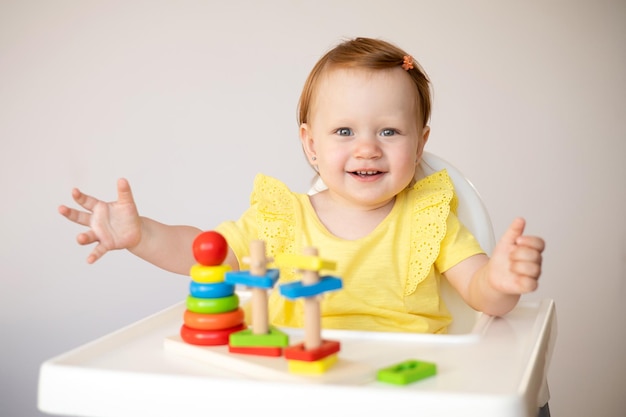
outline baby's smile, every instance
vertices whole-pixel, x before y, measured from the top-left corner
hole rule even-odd
[[[363,179],[367,179],[380,176],[380,175],[384,174],[383,172],[374,170],[359,170],[355,171],[350,171],[349,173],[354,176],[356,176]]]

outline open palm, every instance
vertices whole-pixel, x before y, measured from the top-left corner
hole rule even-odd
[[[123,249],[131,249],[141,241],[142,230],[141,223],[129,183],[124,179],[119,179],[117,185],[118,200],[111,202],[105,202],[83,193],[77,189],[72,190],[72,196],[75,202],[81,206],[86,212],[61,205],[58,212],[74,223],[89,227],[87,231],[79,234],[76,239],[80,245],[87,245],[97,242],[96,246],[87,258],[88,263],[93,263],[110,250]]]

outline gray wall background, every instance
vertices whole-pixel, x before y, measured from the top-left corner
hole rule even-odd
[[[482,192],[498,237],[515,216],[522,215],[528,219],[528,231],[546,237],[545,268],[539,291],[527,297],[556,299],[559,334],[550,374],[553,416],[618,416],[626,409],[626,325],[626,224],[624,220],[625,189],[626,5],[623,1],[466,1],[448,2],[396,0],[376,1],[127,1],[123,2],[0,0],[0,331],[0,416],[41,416],[35,407],[38,366],[45,360],[176,303],[186,295],[188,279],[161,271],[123,252],[111,253],[91,267],[84,261],[90,249],[75,245],[74,236],[81,230],[56,213],[57,205],[71,202],[70,191],[74,185],[106,200],[115,199],[115,180],[123,175],[131,181],[141,213],[168,223],[189,223],[209,230],[222,220],[237,218],[246,207],[254,175],[260,171],[282,179],[295,190],[306,191],[312,175],[301,154],[294,113],[301,86],[312,65],[329,48],[342,39],[361,35],[387,39],[410,51],[426,67],[436,89],[431,138],[427,149],[456,164]]]

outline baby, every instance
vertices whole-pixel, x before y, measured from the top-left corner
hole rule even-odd
[[[424,71],[408,53],[385,41],[365,38],[357,38],[339,44],[317,62],[306,81],[299,103],[299,134],[306,157],[326,188],[311,195],[292,192],[280,181],[260,174],[255,178],[250,207],[237,221],[228,221],[214,227],[228,240],[229,252],[226,261],[235,271],[242,267],[251,240],[264,240],[270,257],[283,253],[301,253],[304,247],[318,247],[321,255],[338,263],[335,273],[343,278],[343,290],[326,295],[322,307],[322,327],[364,330],[443,333],[452,319],[439,294],[439,279],[447,279],[471,307],[491,315],[503,315],[515,307],[521,294],[536,290],[540,276],[544,241],[538,237],[524,235],[525,220],[515,218],[488,258],[476,240],[457,218],[454,187],[445,170],[422,178],[417,168],[430,132],[429,122],[431,106],[430,83]],[[192,241],[202,230],[189,226],[169,226],[139,215],[128,181],[119,179],[117,202],[104,202],[73,189],[73,198],[86,212],[61,205],[59,212],[71,221],[89,227],[76,238],[83,245],[97,243],[87,261],[93,263],[109,250],[124,249],[166,270],[186,275],[195,261],[191,252]],[[269,297],[270,323],[279,326],[302,326],[302,304],[281,298],[275,290]],[[296,279],[293,271],[282,271],[280,283]]]

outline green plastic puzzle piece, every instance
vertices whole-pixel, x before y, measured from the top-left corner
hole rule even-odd
[[[380,369],[377,373],[377,380],[383,382],[399,385],[406,385],[437,374],[437,369],[436,364],[417,360],[407,360],[405,361],[383,369]]]

